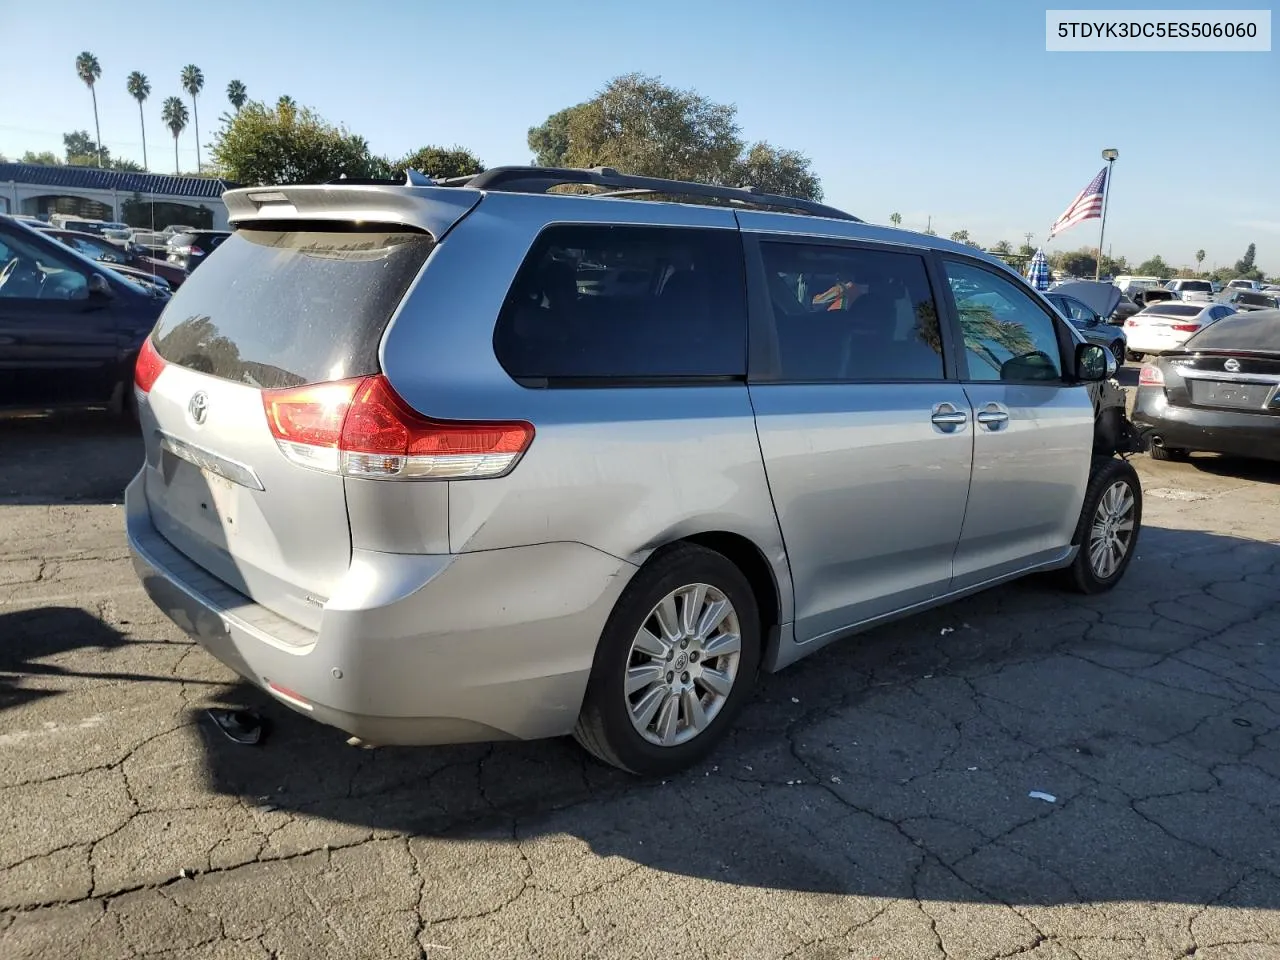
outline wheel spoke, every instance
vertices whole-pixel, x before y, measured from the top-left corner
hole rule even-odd
[[[736,633],[722,633],[706,643],[703,648],[703,654],[704,660],[710,660],[719,657],[740,652],[741,648],[741,636]]]
[[[1117,532],[1123,532],[1132,531],[1134,528],[1134,521],[1131,519],[1118,521],[1113,528]]]
[[[669,644],[643,626],[636,636],[633,646],[634,650],[641,652],[655,659],[662,660],[670,648]]]
[[[733,610],[732,606],[727,600],[723,599],[711,603],[707,606],[698,623],[695,635],[700,639],[704,639],[720,626]]]
[[[1091,539],[1096,539],[1105,536],[1106,530],[1106,525],[1105,521],[1097,520],[1094,524],[1091,531]]]
[[[699,680],[702,685],[715,694],[727,697],[731,691],[733,684],[733,678],[726,672],[704,667],[701,672]]]
[[[670,690],[665,686],[653,686],[631,709],[633,720],[638,729],[643,730],[647,729],[654,716],[662,705],[670,696]]]
[[[652,662],[628,669],[625,684],[625,693],[629,696],[655,683],[661,682],[664,678],[665,672],[663,664]]]
[[[666,695],[659,712],[656,724],[656,732],[662,744],[668,746],[674,744],[678,728],[678,724],[680,709],[679,699],[664,688],[656,688],[663,690]]]
[[[680,621],[675,600],[675,595],[671,594],[664,598],[654,610],[653,615],[656,619],[664,639],[669,645],[678,641],[680,637]]]
[[[707,587],[703,584],[694,584],[681,592],[681,629],[683,634],[687,636],[694,635],[701,615],[707,592]]]
[[[685,689],[681,695],[681,708],[688,727],[696,732],[704,729],[708,721],[699,695],[695,689]]]

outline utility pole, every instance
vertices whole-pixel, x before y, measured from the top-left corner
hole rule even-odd
[[[1031,241],[1034,235],[1033,232],[1028,232],[1024,234],[1027,246],[1031,246]]]

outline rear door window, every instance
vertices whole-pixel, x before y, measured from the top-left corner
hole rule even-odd
[[[495,354],[509,375],[528,386],[566,386],[624,382],[742,379],[746,368],[746,298],[742,248],[736,230],[636,226],[558,225],[543,231],[525,260],[506,299],[494,335]]]
[[[762,241],[761,250],[779,357],[779,380],[785,382],[855,382],[940,380],[945,377],[937,308],[922,255],[831,244]]]
[[[241,229],[226,239],[209,259],[182,284],[162,314],[154,335],[156,348],[164,360],[222,378],[266,389],[373,374],[379,370],[377,352],[383,331],[435,243],[429,235],[400,230],[337,231]]]

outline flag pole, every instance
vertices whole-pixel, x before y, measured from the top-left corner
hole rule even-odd
[[[1102,150],[1102,157],[1108,162],[1106,181],[1104,186],[1103,205],[1102,209],[1098,252],[1095,268],[1095,281],[1100,280],[1101,266],[1103,255],[1103,241],[1105,234],[1105,223],[1114,166],[1114,162],[1118,157],[1118,150],[1111,148]]]

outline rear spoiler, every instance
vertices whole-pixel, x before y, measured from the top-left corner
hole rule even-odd
[[[341,221],[399,225],[426,232],[439,240],[478,203],[483,195],[480,191],[446,187],[394,186],[354,184],[328,184],[239,188],[222,194],[233,227],[251,226],[254,222],[307,221]]]

